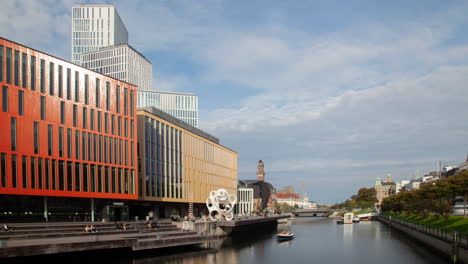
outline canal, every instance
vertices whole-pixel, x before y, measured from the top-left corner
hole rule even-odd
[[[449,259],[436,254],[431,250],[413,242],[399,232],[390,230],[386,225],[376,221],[356,223],[351,225],[337,225],[334,220],[316,217],[297,217],[290,226],[280,225],[278,229],[288,229],[296,234],[296,239],[286,242],[278,242],[275,237],[275,232],[260,235],[254,233],[224,240],[218,250],[198,250],[185,248],[162,252],[161,251],[136,255],[127,262],[120,258],[120,263],[154,263],[177,264],[214,263],[319,263],[376,263],[380,264],[389,263],[448,263]]]

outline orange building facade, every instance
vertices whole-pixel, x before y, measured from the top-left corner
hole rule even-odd
[[[137,160],[136,105],[137,94],[135,86],[103,75],[0,37],[0,207],[6,207],[5,212],[0,208],[0,214],[28,214],[28,212],[11,212],[16,195],[32,197],[46,197],[91,198],[94,207],[94,199],[121,200],[138,200]]]

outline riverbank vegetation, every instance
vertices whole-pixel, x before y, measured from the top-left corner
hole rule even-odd
[[[390,196],[384,199],[381,208],[383,212],[410,215],[415,215],[427,218],[431,216],[442,217],[442,220],[448,221],[451,213],[452,213],[454,201],[457,196],[460,196],[464,198],[465,206],[468,199],[468,171],[464,171],[448,178],[442,179],[424,184],[417,190],[403,191],[395,195]]]
[[[408,222],[417,223],[417,224],[439,229],[446,231],[456,231],[468,234],[468,218],[461,216],[451,216],[443,217],[439,215],[432,215],[425,216],[417,214],[409,213],[388,213],[387,211],[384,215],[403,220]]]
[[[357,194],[352,196],[348,199],[345,201],[341,203],[336,204],[331,208],[337,209],[341,209],[352,210],[357,208],[362,209],[369,209],[374,208],[374,205],[377,201],[376,196],[376,192],[374,188],[360,188]],[[366,211],[373,211],[371,210],[363,210]]]

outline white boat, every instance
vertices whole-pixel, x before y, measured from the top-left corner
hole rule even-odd
[[[279,241],[283,241],[290,240],[294,238],[294,233],[284,231],[282,232],[278,234],[277,233],[277,238]]]
[[[344,224],[352,224],[353,222],[354,217],[354,213],[348,213],[344,214],[344,220],[343,218]]]
[[[353,223],[359,223],[360,222],[360,218],[356,216],[353,218]]]

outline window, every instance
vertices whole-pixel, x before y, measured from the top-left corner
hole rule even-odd
[[[17,146],[16,143],[17,143],[16,136],[17,132],[16,131],[16,119],[15,117],[11,117],[11,149],[12,151],[16,151]]]
[[[53,152],[53,127],[50,123],[48,126],[48,155],[51,156]]]
[[[81,151],[82,155],[82,159],[85,160],[86,160],[86,132],[83,132],[82,135],[82,149]]]
[[[79,72],[77,71],[75,71],[75,88],[74,86],[75,90],[75,102],[79,102]]]
[[[38,158],[38,188],[41,189],[42,189],[43,185],[43,172],[42,167],[43,161],[42,163],[43,159],[42,158]]]
[[[81,184],[80,177],[80,163],[75,163],[75,191],[81,191],[81,187],[80,182]],[[83,169],[83,175],[87,174],[86,173]],[[71,177],[68,178],[71,180]]]
[[[95,95],[96,103],[96,107],[100,107],[100,81],[97,77],[96,80]]]
[[[46,118],[46,103],[45,96],[41,96],[41,103],[40,107],[41,107],[40,111],[41,115],[41,120],[45,120]]]
[[[18,90],[18,115],[23,116],[24,114],[24,91],[20,90]]]
[[[120,87],[118,86],[116,86],[116,112],[119,113],[120,113]]]
[[[80,131],[76,130],[75,133],[75,158],[78,159],[80,158]]]
[[[54,63],[50,62],[49,65],[49,93],[50,95],[54,95]]]
[[[36,159],[35,157],[31,157],[31,162],[30,166],[31,174],[31,188],[34,189],[36,188]]]
[[[34,153],[37,154],[39,153],[39,123],[35,121],[34,122],[34,129],[33,127],[34,133]]]
[[[48,158],[44,159],[45,173],[45,189],[50,189],[50,162]],[[55,182],[54,180],[53,186],[55,187]]]
[[[104,132],[107,133],[108,133],[108,113],[105,113],[104,116]]]
[[[127,102],[128,96],[128,89],[126,88],[124,88],[124,114],[127,115],[128,115],[128,106],[127,108],[128,104]]]
[[[7,187],[7,164],[6,153],[0,153],[0,158],[1,158],[0,163],[0,167],[1,185],[3,187]]]
[[[94,109],[90,109],[90,129],[93,130],[94,130],[95,127],[94,122]]]
[[[108,82],[106,82],[106,110],[110,110],[110,83]]]
[[[72,162],[67,161],[67,189],[68,191],[72,191],[73,189],[73,166]],[[78,187],[79,189],[79,185],[78,183]]]
[[[58,67],[58,94],[59,98],[62,98],[63,96],[63,68],[60,64]]]
[[[83,107],[83,129],[87,129],[87,108],[85,107]]]
[[[65,109],[65,103],[66,102],[62,101],[60,103],[60,116],[61,124],[65,124],[65,116],[66,118]]]
[[[73,105],[73,126],[75,127],[79,126],[77,124],[77,105]]]
[[[101,132],[102,128],[102,115],[101,111],[97,111],[97,120],[98,132]]]
[[[17,156],[13,154],[12,157],[11,161],[12,177],[12,186],[13,188],[17,188]]]
[[[132,91],[130,91],[130,116],[133,117],[134,115],[134,92]]]
[[[115,115],[112,115],[111,122],[111,132],[114,136],[115,134]]]
[[[71,100],[71,70],[69,69],[67,69],[66,84],[67,88],[66,86],[67,92],[67,100]]]
[[[63,157],[63,131],[63,127],[59,127],[59,131],[58,129],[59,135],[59,156],[62,157]]]
[[[64,190],[64,186],[60,186],[60,182],[64,183],[65,167],[65,162],[63,160],[59,160],[58,162],[59,164],[59,170],[58,174],[59,180],[59,186],[60,190]]]
[[[2,111],[4,112],[8,112],[8,87],[4,86],[2,88]]]
[[[130,120],[130,136],[133,140],[134,136],[134,120],[132,120],[134,119]]]
[[[4,48],[1,44],[0,47],[0,82],[1,82],[5,81],[3,79],[3,70],[4,66],[3,62],[4,56]]]
[[[22,53],[22,62],[21,60],[22,66],[22,88],[26,88],[27,86],[27,55],[26,53]]]
[[[51,160],[52,164],[51,174],[52,182],[52,187],[54,190],[57,189],[56,182],[56,175],[57,177],[56,170],[57,166],[56,164],[56,160],[54,159]],[[58,180],[60,181],[60,179]],[[60,182],[58,183],[60,184]]]
[[[118,125],[117,129],[118,133],[118,136],[121,136],[121,131],[122,119],[119,115],[118,120]]]
[[[72,131],[69,127],[67,130],[67,158],[72,158]]]
[[[16,51],[15,49],[14,56],[14,79],[15,77],[14,84],[15,86],[19,86],[19,51]]]
[[[30,86],[31,90],[35,91],[36,89],[36,60],[35,56],[31,56],[30,59]]]
[[[89,77],[86,73],[85,76],[85,88],[84,93],[85,93],[84,98],[84,102],[87,106],[88,105],[89,89]]]
[[[45,93],[45,60],[41,59],[40,62],[40,89],[41,93]]]
[[[12,55],[12,50],[11,48],[7,48],[6,57],[6,82],[9,84],[11,84],[11,75],[12,67],[11,63],[12,63],[11,59]]]

